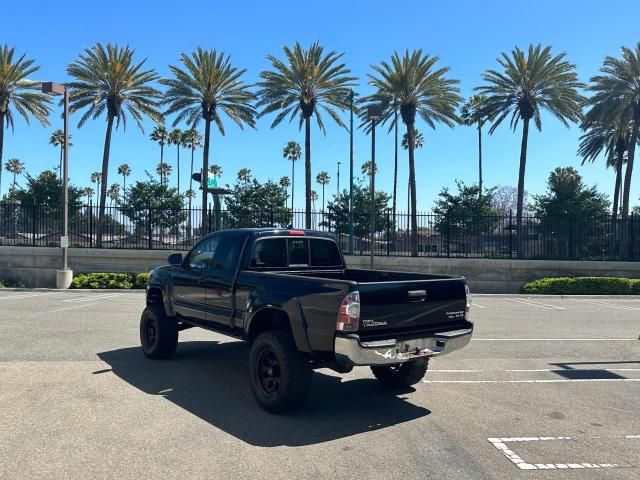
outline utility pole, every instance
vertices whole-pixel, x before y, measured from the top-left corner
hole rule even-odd
[[[337,163],[337,189],[338,199],[339,201],[340,191],[340,167],[341,163],[339,160]]]
[[[352,88],[350,95],[350,126],[349,130],[350,134],[350,172],[349,205],[349,255],[353,255],[354,240],[353,235],[354,235],[353,214],[354,193],[353,189],[354,169],[354,160],[353,137],[353,112],[354,92]]]

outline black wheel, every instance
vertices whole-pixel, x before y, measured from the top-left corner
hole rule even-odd
[[[421,381],[425,374],[428,368],[428,359],[421,359],[396,365],[388,366],[372,366],[371,369],[375,377],[384,385],[390,388],[399,389],[414,385]]]
[[[160,305],[147,306],[142,314],[140,324],[140,338],[143,351],[146,356],[153,359],[166,359],[172,356],[176,349],[178,340],[178,333],[177,322],[173,318],[166,315],[164,308]]]
[[[277,330],[260,334],[253,343],[250,354],[250,382],[252,391],[257,402],[264,409],[272,413],[283,413],[294,409],[304,403],[310,390],[312,372],[305,358],[297,349],[290,332],[285,330]]]

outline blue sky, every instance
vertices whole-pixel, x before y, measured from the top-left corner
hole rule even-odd
[[[442,65],[451,66],[450,76],[461,80],[462,95],[468,96],[481,81],[481,72],[495,66],[498,53],[537,42],[552,45],[555,51],[565,51],[584,82],[597,72],[605,55],[618,55],[620,45],[633,46],[640,38],[637,34],[640,2],[611,0],[604,9],[601,0],[516,2],[512,1],[406,1],[396,4],[378,1],[269,2],[155,1],[110,0],[95,7],[92,2],[72,0],[65,2],[66,18],[37,0],[30,2],[8,2],[2,7],[4,19],[0,40],[35,59],[41,68],[34,79],[66,81],[66,66],[95,41],[128,44],[162,76],[168,76],[168,64],[177,63],[180,52],[189,52],[197,47],[216,48],[230,54],[233,64],[247,69],[246,82],[257,82],[259,72],[269,67],[266,54],[280,54],[281,47],[299,41],[305,45],[317,40],[327,48],[346,53],[343,59],[359,79],[358,93],[369,94],[366,77],[371,65],[389,57],[394,50],[422,48],[430,54],[440,56]],[[260,181],[291,174],[290,163],[282,159],[282,149],[288,140],[303,142],[303,133],[298,131],[297,122],[270,129],[271,117],[260,119],[256,130],[241,130],[228,122],[226,137],[213,133],[210,162],[223,165],[223,182],[232,182],[238,169],[247,166]],[[476,130],[466,127],[428,129],[420,121],[417,126],[425,134],[425,146],[417,152],[418,210],[429,210],[442,186],[454,186],[456,178],[469,183],[477,181]],[[580,132],[576,126],[567,129],[549,115],[543,117],[543,130],[530,133],[526,185],[529,193],[543,193],[548,174],[555,166],[575,166],[587,182],[610,194],[613,190],[614,173],[604,168],[604,160],[582,167],[575,153]],[[47,143],[52,130],[61,126],[58,109],[49,128],[17,121],[14,135],[6,130],[4,158],[18,157],[32,174],[57,165],[59,152]],[[133,124],[113,135],[109,184],[121,180],[116,174],[117,165],[126,161],[133,169],[129,181],[145,178],[144,169],[153,171],[159,160],[159,148],[147,138],[152,126],[147,122],[144,135]],[[513,132],[505,125],[484,139],[484,180],[486,185],[516,185],[521,131]],[[88,186],[90,172],[99,170],[106,122],[101,119],[77,128],[78,115],[72,120],[71,179],[75,185]],[[335,193],[337,161],[341,161],[341,187],[348,185],[348,132],[331,124],[325,137],[314,125],[312,132],[312,173],[327,169],[332,178],[326,192]],[[393,179],[393,137],[382,132],[377,137],[378,185],[390,193]],[[370,138],[357,131],[355,142],[356,173],[370,156]],[[407,153],[401,151],[399,174],[399,206],[406,205]],[[303,162],[296,167],[296,205],[303,206]],[[640,180],[636,168],[631,204],[640,204]],[[175,148],[170,147],[165,158],[174,168],[175,183]],[[11,179],[5,171],[2,188],[5,193]],[[183,155],[182,172],[188,169],[187,155]],[[183,190],[189,180],[182,174]]]

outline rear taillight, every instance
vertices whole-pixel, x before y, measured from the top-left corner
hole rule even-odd
[[[360,313],[360,301],[359,292],[355,291],[350,293],[344,298],[340,307],[336,323],[336,330],[339,331],[350,332],[357,331],[359,323]]]
[[[472,299],[469,287],[465,283],[465,294],[466,298],[465,313],[464,317],[466,321],[467,320],[469,319],[470,309],[472,303]]]

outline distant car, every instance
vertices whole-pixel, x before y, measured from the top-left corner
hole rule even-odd
[[[327,368],[346,374],[355,366],[370,366],[375,377],[386,386],[397,388],[417,384],[426,373],[429,358],[462,348],[470,341],[473,326],[469,319],[470,296],[464,277],[347,268],[334,236],[325,232],[261,228],[220,231],[206,236],[183,258],[181,254],[170,255],[168,265],[153,269],[147,290],[146,305],[140,321],[140,337],[144,353],[150,358],[163,359],[171,357],[177,346],[179,331],[197,326],[250,342],[250,384],[257,403],[271,413],[285,412],[302,404],[308,395],[312,369]]]

